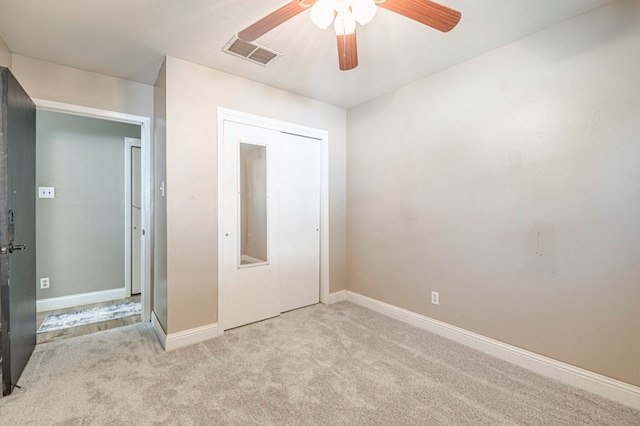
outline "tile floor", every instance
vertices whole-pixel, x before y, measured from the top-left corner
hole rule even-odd
[[[37,333],[36,343],[38,344],[80,336],[96,332],[133,324],[141,321],[141,315],[137,315],[128,317],[65,329],[52,331],[44,333]],[[121,303],[140,300],[140,294],[126,299],[87,305],[57,310],[37,313],[36,322],[36,329],[38,329],[47,315],[64,313],[77,310],[104,306],[108,306]]]

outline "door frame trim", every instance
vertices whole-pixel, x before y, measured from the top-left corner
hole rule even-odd
[[[224,287],[225,283],[222,265],[224,246],[222,189],[223,181],[221,174],[223,167],[224,133],[224,122],[228,121],[270,129],[286,133],[290,133],[319,140],[321,145],[320,210],[320,279],[319,299],[321,303],[328,304],[330,284],[329,277],[329,196],[328,163],[329,153],[328,149],[329,143],[329,131],[247,113],[222,107],[217,107],[217,138],[218,152],[217,166],[218,242],[218,329],[222,335],[224,328]]]
[[[141,135],[142,163],[141,172],[143,179],[143,205],[144,209],[142,221],[145,234],[143,241],[144,264],[143,268],[144,278],[141,301],[142,307],[142,321],[147,322],[151,321],[151,290],[152,284],[151,267],[153,260],[152,242],[154,229],[153,220],[152,188],[153,172],[151,157],[152,144],[151,133],[151,117],[142,116],[99,109],[35,98],[31,98],[38,109],[70,114],[139,125],[141,126]]]

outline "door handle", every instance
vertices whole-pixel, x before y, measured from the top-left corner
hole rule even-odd
[[[27,248],[26,244],[13,245],[11,242],[9,245],[9,252],[12,253],[15,251],[20,250],[26,250]]]
[[[0,249],[0,254],[3,254],[12,253],[15,251],[22,250],[26,250],[27,248],[26,244],[14,245],[14,244],[10,242],[8,246],[2,246]]]

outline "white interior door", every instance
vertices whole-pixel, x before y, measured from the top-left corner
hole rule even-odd
[[[314,304],[319,302],[320,234],[320,167],[321,145],[318,139],[283,133],[278,141],[279,201],[279,219],[280,223],[278,235],[279,255],[280,311],[283,312]]]
[[[224,302],[224,328],[228,329],[276,316],[280,314],[280,297],[277,266],[278,250],[277,240],[278,206],[275,188],[277,180],[273,151],[280,135],[277,131],[225,121],[224,126],[224,161],[222,194],[224,239],[223,244],[222,270]]]
[[[143,259],[142,246],[142,201],[141,160],[141,146],[132,146],[131,149],[131,241],[131,294],[140,294],[142,286],[142,263]]]

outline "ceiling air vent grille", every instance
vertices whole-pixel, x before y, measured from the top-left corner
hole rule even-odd
[[[224,47],[223,51],[261,65],[266,66],[268,65],[281,55],[280,53],[252,42],[246,42],[234,36]]]

